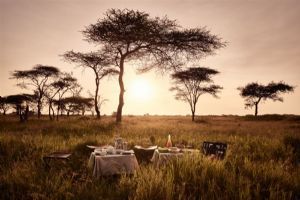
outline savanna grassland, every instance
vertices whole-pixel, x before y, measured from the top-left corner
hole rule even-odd
[[[164,116],[145,116],[141,117],[127,116],[121,124],[116,124],[112,117],[104,117],[100,121],[90,117],[79,117],[62,118],[58,121],[49,121],[46,117],[41,120],[31,119],[26,123],[19,123],[17,118],[10,116],[0,117],[0,199],[157,199],[300,199],[300,116],[266,115],[255,118],[251,116],[206,116],[198,117],[195,123],[188,117]],[[126,176],[94,179],[87,165],[91,150],[86,147],[87,144],[101,145],[113,144],[115,136],[121,136],[127,141],[130,147],[137,145],[149,145],[153,143],[163,147],[167,139],[168,134],[172,135],[173,143],[183,143],[191,145],[195,148],[200,148],[203,141],[215,141],[226,142],[229,146],[224,160],[213,160],[202,155],[186,156],[171,165],[160,168],[155,168],[151,165],[141,165],[140,170],[132,176]],[[71,151],[73,154],[68,162],[52,162],[50,168],[46,167],[42,159],[44,155],[57,150]]]

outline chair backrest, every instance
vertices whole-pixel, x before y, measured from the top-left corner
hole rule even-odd
[[[143,163],[147,164],[151,162],[151,159],[154,153],[155,149],[157,149],[157,146],[153,146],[148,148],[144,148],[140,146],[135,146],[133,149],[134,152],[137,159],[139,163]]]
[[[206,155],[215,155],[217,158],[222,159],[225,157],[227,148],[227,144],[225,143],[216,142],[212,142],[204,141],[202,145],[202,152]]]

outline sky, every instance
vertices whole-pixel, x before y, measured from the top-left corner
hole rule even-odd
[[[210,67],[221,72],[212,79],[224,88],[217,99],[207,95],[200,96],[196,111],[198,115],[216,115],[229,114],[240,115],[253,114],[255,110],[244,110],[244,101],[239,95],[237,88],[251,82],[266,84],[272,81],[283,81],[296,87],[294,93],[283,94],[284,103],[269,100],[259,106],[259,114],[300,114],[299,102],[300,98],[300,22],[300,1],[296,0],[0,0],[0,23],[1,27],[0,36],[0,96],[14,94],[27,91],[16,86],[16,81],[10,79],[11,72],[15,70],[27,70],[38,64],[50,65],[58,67],[63,71],[72,72],[84,88],[83,95],[87,95],[88,91],[93,93],[95,89],[94,77],[91,71],[76,67],[76,65],[64,62],[61,56],[64,52],[71,50],[83,52],[93,50],[98,47],[86,42],[81,32],[87,26],[102,18],[107,10],[113,8],[141,10],[148,13],[153,17],[167,17],[178,22],[184,28],[206,27],[213,34],[217,35],[227,42],[227,46],[217,51],[215,55],[206,57],[199,62],[199,66]],[[191,114],[188,104],[174,99],[174,93],[169,91],[172,82],[168,74],[162,74],[152,71],[145,74],[136,74],[134,68],[138,66],[126,65],[125,70],[125,104],[123,108],[123,114],[142,115],[146,113],[164,115],[182,115]],[[100,87],[100,94],[107,100],[101,109],[103,114],[110,114],[117,109],[119,89],[116,77],[102,80]],[[142,85],[146,89],[139,94],[138,91]]]

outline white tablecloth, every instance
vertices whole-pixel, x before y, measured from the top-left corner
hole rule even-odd
[[[93,169],[93,176],[97,177],[104,176],[119,174],[125,173],[129,174],[133,174],[139,167],[137,160],[134,154],[130,155],[111,155],[99,156],[92,152],[90,157],[88,166]]]
[[[172,160],[176,159],[183,156],[183,153],[161,153],[157,150],[155,150],[153,156],[151,160],[156,168],[157,167],[158,167],[166,164]]]

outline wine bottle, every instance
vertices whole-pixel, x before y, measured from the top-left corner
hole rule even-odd
[[[172,147],[171,135],[169,133],[168,138],[168,140],[166,144],[166,147],[169,147],[167,148]]]

